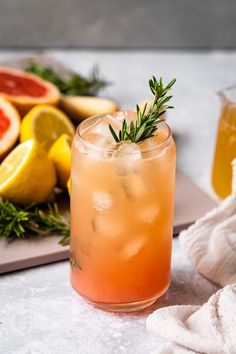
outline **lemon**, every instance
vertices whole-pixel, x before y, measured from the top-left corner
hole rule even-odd
[[[0,166],[0,196],[13,202],[25,205],[33,203],[41,203],[47,201],[56,183],[56,172],[53,163],[47,155],[45,151],[37,142],[31,139],[21,144],[20,144],[5,158]]]
[[[69,179],[70,174],[71,158],[71,149],[72,139],[69,135],[65,134],[62,134],[56,141],[52,146],[50,150],[48,155],[52,160],[56,169],[57,177],[58,181],[58,185],[63,188],[66,188],[68,179]]]
[[[48,151],[54,142],[63,134],[67,134],[73,136],[75,132],[74,126],[68,117],[61,111],[59,109],[49,105],[38,105],[33,108],[23,119],[21,127],[20,136],[21,143],[33,137],[37,142],[41,143],[44,148]]]
[[[89,96],[62,96],[60,102],[60,107],[67,113],[75,120],[81,120],[95,115],[102,114],[112,113],[118,110],[118,107],[116,103],[108,99],[103,98],[99,97]]]
[[[71,177],[70,177],[67,182],[67,187],[68,193],[70,196],[71,190]]]

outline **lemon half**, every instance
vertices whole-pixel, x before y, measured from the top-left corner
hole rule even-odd
[[[54,188],[56,181],[56,174],[54,166],[44,149],[32,139],[20,144],[5,158],[0,166],[0,196],[13,202],[25,205],[33,203],[41,203],[47,201]]]
[[[54,142],[63,134],[67,134],[70,136],[74,136],[75,132],[74,126],[68,117],[61,111],[59,109],[49,105],[38,105],[31,110],[23,119],[21,127],[20,136],[21,143],[31,138],[33,138],[38,142],[48,151]]]

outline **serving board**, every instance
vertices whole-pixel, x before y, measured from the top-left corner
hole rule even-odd
[[[58,242],[60,238],[56,236],[48,236],[48,237],[24,240],[17,240],[10,244],[6,242],[5,238],[0,238],[0,274],[13,271],[63,260],[68,259],[69,255],[69,247],[59,245]],[[184,175],[177,170],[176,183],[175,210],[174,225],[174,235],[178,235],[179,232],[191,224],[206,212],[213,208],[216,204],[210,197],[197,187]],[[62,76],[66,77],[72,72],[59,62],[51,58],[44,55],[33,55],[33,56],[20,59],[12,60],[2,63],[2,64],[20,69],[24,69],[34,60],[44,65],[52,67],[54,71]],[[68,213],[69,209],[69,204],[67,200],[57,202],[64,212]]]
[[[18,240],[10,244],[6,242],[6,240],[0,237],[0,274],[26,268],[68,259],[69,255],[69,246],[62,246],[58,244],[59,237],[55,236],[49,236],[47,237],[38,239]],[[216,206],[216,202],[210,199],[209,196],[192,183],[185,175],[178,171],[177,170],[176,183],[175,210],[174,225],[174,235],[177,235],[180,231],[188,226],[211,209]],[[65,207],[69,211],[69,203],[67,202]]]

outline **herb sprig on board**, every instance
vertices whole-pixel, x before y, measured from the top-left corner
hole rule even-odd
[[[53,70],[49,67],[36,62],[31,62],[25,70],[26,71],[34,74],[54,84],[60,91],[64,95],[96,95],[100,89],[105,87],[109,84],[100,78],[98,68],[95,66],[90,76],[87,78],[77,73],[72,74],[65,78],[59,75]]]
[[[109,127],[111,133],[115,141],[118,143],[122,141],[130,141],[136,143],[141,142],[153,136],[158,128],[158,124],[165,120],[161,118],[167,109],[173,108],[173,106],[169,106],[168,103],[172,97],[167,95],[176,81],[176,78],[170,81],[167,86],[164,86],[162,78],[158,81],[153,75],[153,78],[149,80],[149,86],[152,93],[154,97],[151,107],[147,110],[147,102],[144,107],[142,111],[137,104],[137,121],[128,123],[124,118],[121,129],[117,134],[110,124]]]
[[[44,211],[38,207],[32,206],[28,208],[24,208],[4,200],[0,197],[0,237],[5,237],[9,243],[17,239],[25,239],[30,238],[33,236],[37,236],[56,235],[61,236],[59,243],[62,245],[66,245],[69,243],[70,229],[69,223],[65,220],[59,212],[57,204],[48,205],[48,210]]]

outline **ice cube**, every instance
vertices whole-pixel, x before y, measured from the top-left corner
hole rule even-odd
[[[89,142],[93,145],[91,146],[87,146],[86,153],[89,157],[93,159],[100,160],[109,157],[107,152],[113,147],[114,141],[112,137],[108,137],[96,134],[89,134],[88,137]]]
[[[98,122],[89,129],[89,135],[91,134],[95,134],[104,137],[110,137],[111,135],[110,131],[109,130],[108,124],[101,120],[101,121],[99,120]]]
[[[94,146],[87,146],[86,154],[90,157],[96,159],[101,159],[110,157],[110,155],[107,151],[112,149],[116,144],[112,135],[109,128],[109,124],[111,124],[114,130],[118,133],[121,127],[121,123],[114,119],[113,119],[111,115],[106,115],[106,116],[98,120],[93,124],[85,129],[82,134],[84,139],[88,142]]]
[[[114,213],[115,214],[109,213],[96,213],[93,218],[92,225],[94,232],[102,237],[116,238],[122,236],[122,235],[125,231],[125,227],[123,219],[118,218],[118,216]]]
[[[127,259],[137,256],[145,247],[148,239],[146,236],[141,236],[137,237],[133,240],[130,241],[122,248],[121,253],[121,257]]]
[[[136,174],[134,173],[127,176],[122,179],[122,184],[126,197],[130,199],[139,199],[146,196],[149,192],[149,188],[147,184],[139,174]]]
[[[150,137],[152,138],[149,138],[145,140],[141,143],[140,144],[140,148],[142,152],[149,151],[147,152],[157,149],[157,142],[155,137]]]
[[[139,147],[137,144],[129,142],[122,142],[117,145],[116,151],[113,152],[113,159],[117,159],[117,174],[120,176],[124,176],[128,175],[132,173],[136,173],[136,171],[138,168],[138,162],[141,158],[141,152]]]
[[[157,217],[159,213],[159,206],[155,205],[150,205],[141,209],[139,216],[140,220],[146,223],[150,224],[154,222]]]
[[[101,149],[109,149],[113,145],[113,141],[112,138],[98,135],[93,134],[89,136],[91,140],[90,141],[95,145],[95,149],[97,147]]]
[[[158,145],[156,137],[157,136],[153,137],[152,137],[145,140],[141,143],[139,144],[143,159],[144,158],[148,158],[155,157],[160,153],[158,150]]]
[[[111,208],[114,202],[111,194],[108,193],[103,191],[96,191],[98,192],[94,192],[92,196],[92,202],[94,210],[98,212],[103,212]]]
[[[159,129],[156,133],[156,135],[152,137],[145,140],[139,144],[143,159],[144,158],[149,158],[158,157],[164,154],[166,147],[162,146],[160,149],[160,145],[164,143],[167,138],[167,135],[160,130]]]
[[[113,114],[112,115],[113,119],[116,119],[116,121],[120,121],[121,123],[124,119],[128,122],[135,121],[137,120],[137,113],[135,111],[131,110],[121,110]]]
[[[102,119],[100,119],[84,130],[82,134],[85,140],[97,146],[105,147],[103,146],[106,141],[106,145],[111,144],[115,141],[114,140],[110,132],[108,124]]]
[[[112,125],[113,128],[117,134],[121,128],[121,121],[117,119],[116,118],[116,117],[110,114],[106,115],[97,121],[91,126],[86,130],[86,135],[88,139],[91,134],[96,134],[96,135],[109,138],[112,142],[114,141],[109,128],[109,124]]]
[[[108,128],[109,124],[111,124],[114,130],[117,132],[121,129],[122,125],[122,121],[126,118],[122,115],[124,114],[119,114],[122,112],[118,112],[114,114],[109,114],[103,117],[102,120],[107,126]]]
[[[85,155],[87,155],[87,150],[85,145],[84,142],[80,141],[82,140],[77,139],[75,141],[74,139],[74,144],[75,148]]]
[[[128,160],[130,161],[134,161],[141,158],[141,151],[139,145],[135,143],[126,141],[128,142],[121,142],[118,147],[116,152],[115,153],[115,157],[118,158]]]
[[[139,167],[139,163],[141,160],[141,151],[139,145],[134,143],[126,142],[122,142],[116,154],[116,156],[121,159],[118,164],[117,173],[121,178],[122,186],[127,197],[133,199],[137,199],[142,197],[147,194],[149,189],[147,184],[143,179],[142,175],[140,174]]]

